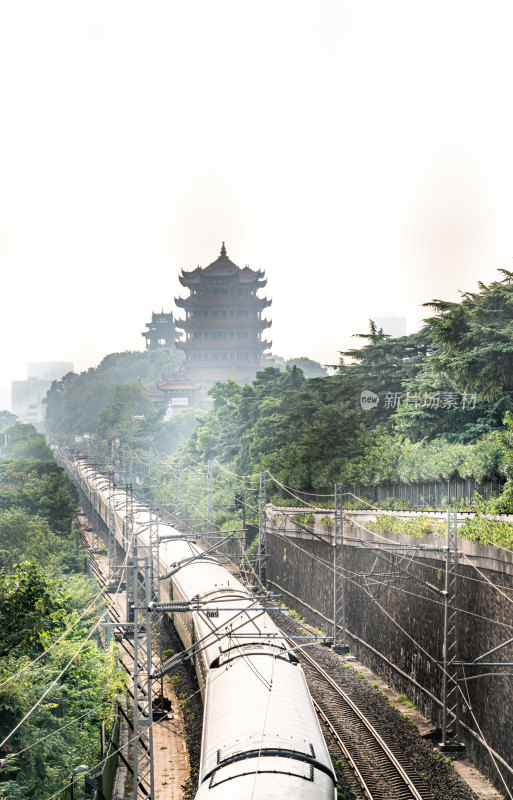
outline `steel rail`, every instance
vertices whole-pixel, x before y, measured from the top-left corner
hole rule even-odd
[[[374,800],[372,793],[356,763],[352,757],[350,752],[342,739],[333,726],[331,722],[315,700],[313,700],[314,707],[317,713],[323,720],[329,728],[332,735],[356,776],[357,780],[361,787],[367,800]]]
[[[425,800],[402,765],[372,724],[349,696],[313,658],[301,648],[296,647],[295,652],[303,660],[331,687],[350,710],[365,727],[372,739],[379,747],[386,757],[387,761],[393,766],[395,773],[399,775],[412,800]],[[358,770],[355,774],[359,782],[364,781],[364,791],[369,800],[378,800],[373,795],[366,781]],[[342,751],[346,757],[347,745],[341,746],[342,741],[337,733],[336,738]],[[335,727],[326,717],[326,711],[322,715],[332,731]],[[354,758],[350,757],[349,762],[353,769]]]

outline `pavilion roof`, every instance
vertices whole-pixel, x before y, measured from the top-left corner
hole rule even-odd
[[[190,271],[183,270],[179,278],[182,285],[186,286],[192,283],[198,283],[202,277],[227,277],[238,276],[241,283],[251,283],[263,277],[265,272],[261,270],[254,270],[247,266],[243,268],[238,267],[234,262],[229,259],[224,242],[223,241],[219,257],[205,268],[199,266],[195,269]]]

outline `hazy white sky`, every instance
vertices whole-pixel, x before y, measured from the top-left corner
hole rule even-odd
[[[78,370],[94,365],[108,352],[144,348],[141,332],[153,309],[174,310],[173,297],[179,293],[178,272],[216,259],[223,239],[234,262],[266,270],[274,352],[287,357],[307,355],[323,362],[337,361],[337,351],[352,345],[351,334],[365,330],[369,316],[404,315],[412,332],[426,313],[419,305],[432,297],[456,299],[459,292],[494,279],[497,267],[513,268],[513,48],[513,3],[500,0],[374,0],[286,0],[174,2],[170,0],[0,0],[0,388],[25,377],[27,361],[72,360]],[[9,392],[0,394],[0,407],[8,406]]]

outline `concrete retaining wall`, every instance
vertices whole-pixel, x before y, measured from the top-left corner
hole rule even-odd
[[[442,547],[444,543],[440,537],[411,538],[398,534],[371,534],[358,527],[345,525],[345,537],[347,625],[351,650],[365,663],[397,689],[410,697],[424,714],[440,727],[441,721],[442,672],[438,664],[443,656],[443,598],[416,581],[401,574],[396,566],[405,567],[417,578],[440,590],[444,587],[445,552],[402,550],[392,567],[379,560],[368,548],[377,545],[383,539],[410,546]],[[268,507],[268,577],[271,587],[282,591],[286,602],[303,613],[306,618],[327,633],[331,633],[333,598],[333,526],[329,525],[326,512],[317,513],[310,533],[292,522],[289,516],[306,514],[304,509],[280,509]],[[481,547],[474,542],[460,541],[459,584],[460,658],[467,663],[513,636],[513,553],[493,546]],[[513,676],[491,676],[473,680],[467,679],[486,672],[513,673],[513,669],[468,667],[462,673],[462,721],[494,750],[509,786],[513,788],[513,771],[500,762],[513,766],[513,739],[511,732],[513,713]],[[469,753],[478,766],[499,788],[503,788],[488,752],[468,731],[465,740]],[[486,660],[495,662],[513,662],[513,645],[508,645]]]

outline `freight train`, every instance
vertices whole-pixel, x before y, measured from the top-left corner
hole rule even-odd
[[[301,666],[259,599],[202,547],[164,521],[159,521],[159,570],[161,575],[174,574],[161,581],[164,598],[183,603],[182,610],[173,614],[174,625],[185,648],[192,648],[194,664],[204,703],[202,743],[197,800],[336,800],[336,778]],[[113,489],[108,480],[85,460],[63,454],[65,466],[104,523],[114,528],[117,543],[127,549],[127,512],[130,502],[124,489]],[[131,528],[140,548],[149,548],[150,509],[137,503],[131,514]],[[196,609],[187,610],[191,601]]]

